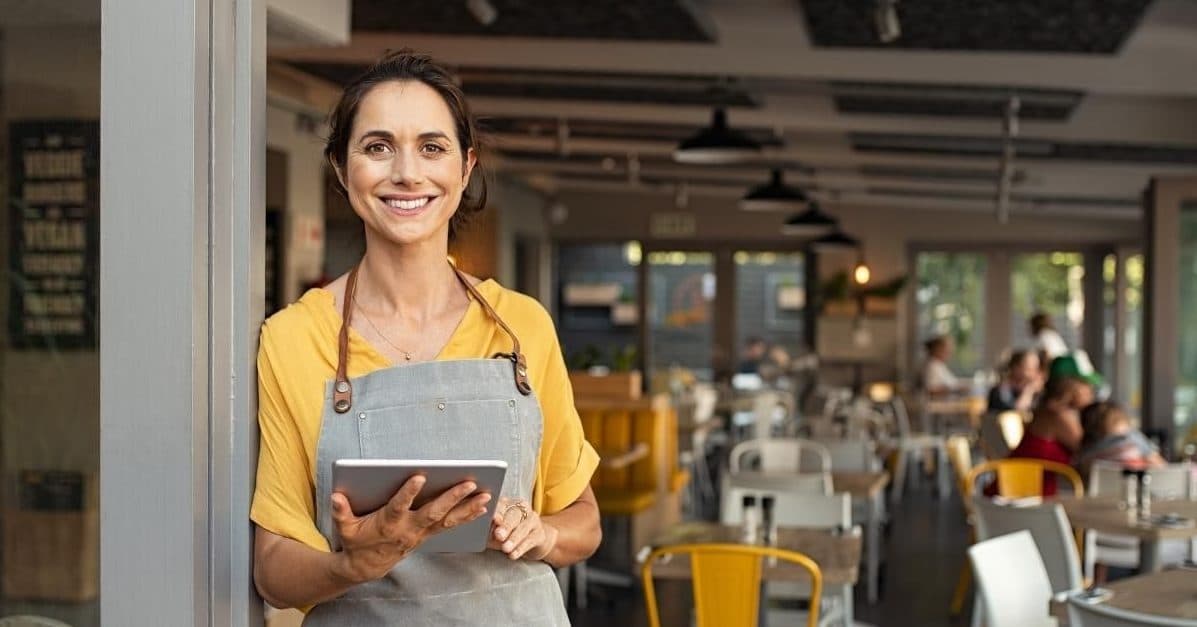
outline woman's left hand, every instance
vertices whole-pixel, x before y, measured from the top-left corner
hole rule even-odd
[[[501,498],[498,504],[492,525],[491,535],[487,547],[504,552],[510,559],[526,558],[532,560],[542,560],[552,551],[556,544],[559,530],[545,522],[525,500]]]

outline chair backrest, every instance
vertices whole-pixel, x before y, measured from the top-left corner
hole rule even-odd
[[[1052,594],[1051,583],[1031,533],[1025,530],[976,543],[967,550],[976,581],[986,627],[1026,627],[1046,624]]]
[[[954,473],[958,489],[962,498],[966,512],[971,512],[971,502],[969,498],[969,489],[968,478],[969,472],[972,468],[972,461],[971,444],[968,438],[962,435],[954,435],[947,438],[945,445],[948,458]]]
[[[773,433],[773,427],[778,414],[783,412],[780,396],[777,392],[770,390],[764,390],[754,393],[752,408],[755,438],[770,438]]]
[[[777,524],[781,526],[816,529],[852,528],[852,515],[851,496],[846,493],[835,494],[795,493],[788,490],[771,490],[725,486],[719,522],[726,525],[739,525],[742,520],[742,500],[744,496],[755,496],[758,504],[763,496],[774,496],[774,517]]]
[[[660,548],[652,552],[642,567],[641,573],[650,627],[661,627],[652,574],[654,565],[660,557],[682,555],[689,556],[695,611],[696,627],[720,627],[728,625],[756,625],[759,621],[761,582],[761,560],[766,557],[773,557],[805,569],[810,579],[810,610],[807,622],[808,627],[817,627],[822,590],[822,575],[817,563],[801,553],[769,547],[729,544],[687,544]]]
[[[996,420],[1002,437],[1007,447],[1012,451],[1020,443],[1025,433],[1026,422],[1022,413],[1015,411],[1006,411],[998,414]]]
[[[980,438],[982,450],[988,459],[999,459],[1007,457],[1016,446],[1021,441],[1025,425],[1021,414],[1015,411],[1005,411],[1003,412],[985,414],[980,421]]]
[[[742,471],[743,457],[754,454],[758,457],[761,471],[768,472],[829,472],[831,468],[831,456],[827,448],[818,442],[796,438],[759,438],[742,442],[735,446],[730,453],[729,464],[730,471],[734,473]]]
[[[693,394],[695,406],[693,417],[694,423],[704,423],[714,416],[715,411],[718,401],[718,391],[714,386],[706,383],[695,383],[693,390]]]
[[[830,455],[830,468],[834,471],[854,472],[852,471],[871,472],[878,470],[880,466],[880,462],[876,455],[876,447],[873,441],[865,439],[828,439],[820,438],[816,441],[825,447]]]
[[[985,540],[1023,530],[1030,531],[1047,572],[1053,594],[1083,588],[1083,581],[1079,554],[1069,521],[1061,505],[1056,503],[1025,507],[1017,507],[997,504],[984,498],[974,497],[973,502],[978,540]]]
[[[990,460],[974,466],[969,472],[965,483],[970,495],[976,490],[978,478],[988,473],[995,473],[998,484],[998,495],[1008,498],[1018,498],[1042,495],[1043,473],[1051,472],[1064,477],[1070,484],[1076,496],[1084,496],[1084,487],[1079,475],[1074,469],[1069,466],[1051,461],[1028,458],[1009,458],[998,460]]]
[[[1165,499],[1197,499],[1197,484],[1194,480],[1192,463],[1184,462],[1147,470],[1151,477],[1150,492],[1154,498]],[[1123,465],[1112,461],[1098,460],[1091,464],[1089,478],[1089,494],[1096,496],[1121,496],[1124,479],[1122,475]]]

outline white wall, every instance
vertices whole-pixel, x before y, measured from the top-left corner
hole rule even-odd
[[[539,253],[541,270],[535,288],[527,291],[549,308],[551,299],[551,286],[548,282],[551,245],[543,211],[545,200],[538,192],[509,177],[498,176],[489,191],[492,196],[490,206],[499,212],[498,279],[504,286],[515,287],[517,272],[515,254],[517,241],[522,238],[540,242],[541,246]]]
[[[282,304],[293,302],[301,295],[302,286],[320,277],[323,272],[325,195],[322,126],[313,115],[302,115],[285,105],[272,101],[267,107],[267,147],[286,153],[288,166],[287,181],[287,198],[289,206],[284,208],[284,255],[283,288],[280,300]]]

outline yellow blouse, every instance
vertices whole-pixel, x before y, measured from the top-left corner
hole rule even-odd
[[[316,523],[315,480],[317,445],[321,427],[325,385],[335,377],[338,332],[342,320],[330,291],[314,288],[293,304],[269,318],[262,328],[258,357],[260,449],[251,519],[266,530],[324,551],[330,550]],[[533,492],[533,508],[544,515],[564,510],[582,494],[598,464],[598,455],[584,437],[552,318],[537,301],[487,280],[475,286],[518,337],[529,367],[530,380],[543,413],[543,436]],[[473,299],[466,314],[436,359],[440,360],[479,358],[511,350],[511,340]],[[351,328],[350,333],[348,375],[353,378],[393,365]]]

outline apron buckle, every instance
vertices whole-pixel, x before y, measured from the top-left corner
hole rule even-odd
[[[527,364],[523,354],[518,352],[506,353],[499,352],[492,356],[495,358],[508,360],[512,362],[513,366],[515,385],[517,389],[522,395],[527,396],[532,393],[532,388],[528,376]]]

